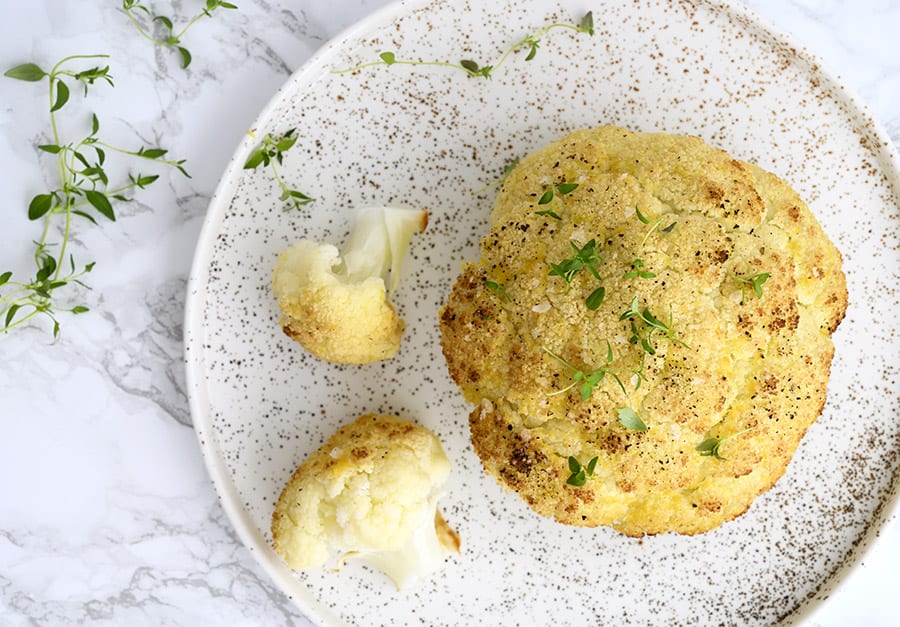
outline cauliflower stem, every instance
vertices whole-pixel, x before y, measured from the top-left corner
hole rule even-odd
[[[445,522],[436,506],[436,499],[434,499],[433,516],[426,516],[420,525],[416,527],[408,541],[400,549],[356,553],[354,557],[367,561],[379,569],[394,581],[399,591],[405,589],[441,568],[447,555],[459,551],[460,541],[459,536]]]

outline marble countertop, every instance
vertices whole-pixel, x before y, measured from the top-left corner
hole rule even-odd
[[[198,22],[185,38],[194,62],[184,71],[174,51],[156,48],[138,36],[117,2],[76,3],[64,0],[18,2],[5,12],[0,58],[3,69],[32,60],[46,67],[68,54],[108,53],[116,88],[99,89],[67,113],[67,124],[88,125],[88,111],[97,110],[107,141],[127,146],[162,145],[187,162],[192,179],[161,169],[161,179],[119,209],[116,224],[77,225],[71,247],[81,262],[97,261],[90,290],[79,297],[92,311],[81,316],[62,315],[62,336],[53,344],[48,326],[40,322],[0,337],[0,623],[53,625],[80,622],[118,624],[310,624],[264,574],[233,532],[208,477],[191,424],[182,365],[182,321],[186,282],[193,250],[212,190],[239,138],[282,82],[332,36],[387,2],[368,0],[234,0],[241,7]],[[747,4],[813,51],[865,101],[897,147],[900,143],[900,5],[893,0],[749,0]],[[31,241],[39,236],[39,227],[25,216],[28,200],[51,182],[51,160],[34,146],[50,141],[45,87],[0,78],[0,150],[4,172],[0,187],[6,208],[0,234],[0,271],[31,272]],[[894,516],[862,563],[811,620],[814,625],[890,625],[900,616],[896,565],[900,557],[900,519]],[[200,0],[153,1],[149,6],[183,24],[202,6]]]

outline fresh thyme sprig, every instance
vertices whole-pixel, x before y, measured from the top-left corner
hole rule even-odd
[[[720,447],[727,441],[733,438],[735,438],[751,430],[749,428],[724,437],[718,438],[714,437],[706,439],[694,448],[699,452],[701,456],[711,456],[720,461],[724,461],[728,458],[721,457],[720,452]]]
[[[644,269],[645,263],[642,258],[644,246],[652,233],[658,230],[664,234],[669,234],[674,228],[677,222],[673,222],[665,228],[658,228],[663,221],[663,218],[659,218],[650,228],[645,234],[639,246],[637,255],[630,265],[632,269],[624,274],[624,278],[639,278],[646,279],[655,278],[656,274]],[[635,212],[638,219],[644,224],[649,224],[650,220],[641,213],[638,207],[635,207]]]
[[[488,280],[484,280],[484,285],[491,291],[498,296],[505,299],[508,302],[512,302],[512,299],[509,294],[505,286],[496,282]]]
[[[741,290],[741,298],[740,303],[742,306],[745,302],[745,292],[748,286],[752,289],[757,298],[761,299],[763,295],[762,285],[768,280],[771,275],[768,272],[751,275],[745,276],[734,275],[734,279],[740,284]]]
[[[624,278],[642,278],[647,279],[656,277],[655,273],[649,271],[643,270],[645,264],[642,258],[638,257],[631,262],[632,270],[624,274]]]
[[[261,165],[270,167],[273,175],[282,192],[279,199],[290,204],[286,209],[298,209],[316,200],[301,191],[287,187],[276,167],[283,164],[283,155],[294,146],[297,140],[294,127],[280,135],[266,134],[258,146],[250,155],[244,165],[244,169],[254,169]]]
[[[592,12],[587,12],[577,24],[561,23],[552,23],[512,44],[500,57],[494,64],[482,65],[472,59],[464,59],[456,63],[441,61],[424,61],[402,60],[397,58],[395,53],[391,51],[384,51],[379,54],[379,60],[347,68],[330,70],[334,74],[343,74],[381,65],[386,66],[401,65],[443,67],[460,70],[466,73],[469,77],[489,79],[507,60],[516,51],[527,48],[528,52],[525,57],[525,61],[530,61],[535,57],[540,46],[540,38],[555,29],[565,29],[594,36],[594,28]]]
[[[538,201],[538,205],[545,206],[550,204],[555,199],[557,199],[558,204],[562,205],[562,198],[578,188],[579,183],[568,183],[564,182],[559,184],[554,184],[547,187]],[[540,210],[533,212],[537,215],[551,217],[557,220],[562,220],[561,216],[552,209],[548,209]]]
[[[613,362],[613,355],[611,344],[607,340],[607,350],[606,363],[589,371],[577,368],[567,360],[545,347],[542,349],[550,356],[572,372],[572,382],[566,387],[551,393],[547,396],[554,396],[564,394],[578,385],[581,402],[587,401],[592,395],[597,385],[608,375],[613,379],[627,399],[628,394],[617,372],[611,367]],[[643,432],[649,429],[636,412],[628,407],[616,408],[619,422],[628,429]],[[640,378],[635,388],[640,386]],[[573,469],[573,474],[577,473]]]
[[[635,296],[628,310],[620,315],[619,321],[630,320],[632,335],[628,341],[633,344],[638,344],[647,354],[655,355],[657,348],[657,338],[661,338],[678,343],[686,348],[690,348],[686,343],[675,337],[672,325],[672,318],[671,313],[667,324],[653,315],[648,307],[640,310],[638,297]],[[638,328],[636,320],[644,323],[644,330]]]
[[[593,476],[598,460],[596,456],[591,459],[586,466],[582,466],[580,462],[574,456],[568,456],[568,466],[571,473],[566,482],[569,485],[576,487],[581,487],[585,485],[588,477]]]
[[[646,359],[647,353],[642,350],[639,363],[636,369],[630,371],[634,387],[634,390],[638,390],[643,382],[649,381],[644,372],[646,364]]]
[[[572,257],[564,259],[558,264],[550,263],[551,269],[548,274],[550,276],[560,276],[567,284],[571,284],[572,279],[586,267],[597,280],[602,280],[597,269],[597,265],[601,262],[595,238],[590,240],[581,249],[573,242],[569,242],[574,254]]]
[[[521,159],[517,158],[516,157],[513,161],[504,166],[501,176],[494,181],[475,191],[472,195],[477,196],[497,186],[501,185],[518,165]]]
[[[538,202],[539,205],[544,205],[548,204],[556,197],[562,197],[574,191],[580,185],[577,183],[568,183],[564,182],[559,184],[555,184],[547,187]]]
[[[141,36],[157,46],[176,48],[181,56],[183,68],[187,68],[193,59],[190,51],[182,43],[183,37],[194,24],[204,17],[212,17],[213,12],[218,8],[236,10],[238,6],[223,0],[206,0],[204,8],[196,15],[179,31],[175,33],[173,21],[169,17],[153,14],[147,7],[142,4],[142,0],[122,0],[122,9],[128,17]],[[151,34],[150,29],[146,29],[135,15],[138,11],[143,12],[152,23],[159,24],[163,31],[162,37],[158,39]]]
[[[574,277],[586,267],[596,280],[603,282],[596,267],[601,261],[595,238],[591,240],[581,248],[572,242],[569,243],[574,253],[572,257],[565,259],[558,264],[550,263],[551,269],[548,273],[549,276],[560,276],[569,286]],[[592,311],[599,308],[605,298],[606,290],[602,285],[592,291],[585,300],[586,307]]]
[[[0,332],[7,332],[42,314],[52,321],[54,338],[59,335],[60,326],[56,314],[63,312],[78,314],[87,312],[88,308],[82,305],[64,307],[59,305],[56,291],[72,283],[87,287],[81,279],[94,268],[94,261],[78,268],[68,248],[74,215],[96,224],[98,220],[91,210],[114,222],[116,218],[113,201],[127,202],[129,192],[147,187],[158,179],[158,175],[130,174],[128,182],[110,188],[106,167],[107,150],[169,166],[188,176],[181,160],[165,160],[166,150],[158,147],[141,147],[137,150],[127,150],[108,144],[99,138],[100,123],[96,114],[91,114],[91,132],[78,142],[64,142],[58,128],[57,113],[69,102],[71,91],[66,81],[82,85],[85,95],[98,80],[113,86],[108,64],[77,71],[68,68],[72,61],[106,59],[109,55],[74,55],[63,58],[47,72],[33,62],[17,66],[3,73],[7,77],[32,83],[48,79],[49,115],[53,143],[38,145],[40,150],[56,157],[57,187],[33,197],[28,206],[28,217],[32,220],[44,220],[41,236],[35,243],[34,260],[37,269],[32,279],[14,280],[10,271],[0,274],[0,290],[6,289],[6,293],[0,293]],[[62,219],[62,236],[59,245],[49,242],[51,228],[58,220]]]
[[[607,341],[608,350],[605,364],[588,371],[578,368],[562,357],[545,347],[543,349],[546,353],[572,372],[572,382],[567,386],[548,395],[554,396],[566,393],[578,385],[581,400],[586,401],[591,397],[595,388],[608,374],[616,381],[623,393],[627,395],[625,388],[617,373],[612,370],[613,354],[610,343]]]

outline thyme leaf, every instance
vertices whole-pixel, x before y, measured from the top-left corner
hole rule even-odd
[[[512,299],[506,289],[505,286],[496,282],[488,280],[485,280],[484,283],[485,287],[486,287],[495,294],[503,298],[508,302],[512,302]]]
[[[691,349],[686,343],[676,337],[672,324],[672,317],[670,313],[668,324],[655,316],[648,307],[640,308],[639,299],[635,295],[629,308],[619,316],[619,321],[630,321],[631,336],[628,342],[638,345],[648,354],[655,355],[657,348],[657,339],[662,338],[676,343],[686,348]]]
[[[107,151],[173,168],[189,178],[183,160],[166,159],[167,149],[143,146],[135,150],[121,148],[107,143],[99,137],[100,122],[96,114],[91,115],[90,131],[77,141],[64,141],[59,129],[59,114],[71,103],[72,86],[81,86],[86,97],[97,81],[114,86],[109,66],[101,64],[78,70],[72,69],[72,64],[107,59],[109,55],[73,55],[61,59],[48,72],[31,62],[8,69],[3,76],[29,82],[47,80],[49,117],[53,143],[37,145],[40,152],[54,156],[56,180],[51,189],[35,195],[27,207],[29,220],[43,221],[42,234],[34,244],[35,273],[31,278],[18,278],[10,271],[0,274],[0,332],[8,332],[41,315],[52,323],[52,334],[55,339],[60,333],[59,313],[83,314],[90,310],[84,305],[64,306],[59,293],[67,287],[77,285],[90,289],[82,280],[94,269],[94,262],[78,266],[69,248],[73,232],[73,218],[82,218],[96,225],[99,217],[116,221],[115,203],[130,201],[127,193],[145,188],[157,180],[160,175],[129,174],[127,183],[111,186],[108,170]],[[49,243],[49,235],[62,230],[60,243]]]
[[[267,133],[254,151],[250,155],[244,165],[244,169],[255,169],[262,165],[270,168],[275,179],[281,190],[280,200],[286,203],[285,210],[294,209],[299,209],[303,206],[312,203],[315,199],[300,191],[289,187],[284,181],[278,170],[278,166],[282,165],[284,156],[296,143],[297,139],[294,127],[282,134],[278,135]]]
[[[407,59],[398,59],[394,51],[382,51],[379,55],[379,60],[366,63],[347,68],[330,70],[334,74],[350,73],[377,66],[392,66],[397,65],[439,67],[459,70],[465,73],[468,77],[488,79],[492,78],[494,72],[504,65],[510,56],[520,50],[527,50],[524,60],[527,62],[533,60],[537,54],[541,38],[551,31],[560,29],[569,30],[579,34],[594,35],[594,26],[592,12],[588,12],[580,18],[577,24],[554,22],[532,33],[515,42],[501,55],[495,63],[482,65],[477,61],[469,58],[463,59],[456,63],[448,61],[422,61]],[[139,3],[140,0],[123,0],[123,3]]]
[[[626,394],[624,386],[616,372],[611,368],[614,358],[611,345],[607,340],[607,350],[606,363],[588,371],[576,367],[559,355],[544,347],[545,352],[571,372],[571,384],[548,395],[553,396],[563,394],[578,386],[581,402],[588,400],[593,394],[595,388],[608,374],[617,384],[625,395]]]
[[[710,456],[720,461],[724,461],[728,459],[720,455],[720,447],[729,440],[737,437],[749,431],[750,429],[743,430],[724,437],[712,437],[704,440],[694,448],[699,452],[701,456]]]
[[[601,260],[595,239],[592,239],[580,248],[573,242],[569,242],[574,254],[572,257],[567,258],[556,264],[550,263],[551,269],[548,274],[550,276],[558,276],[564,280],[567,284],[571,284],[572,279],[586,267],[597,280],[601,280],[597,267]]]
[[[568,456],[568,467],[571,473],[566,482],[569,485],[576,487],[581,487],[585,485],[588,477],[593,476],[598,460],[596,456],[591,459],[585,467],[573,456]]]
[[[749,286],[758,299],[762,299],[763,291],[762,287],[772,274],[766,272],[744,276],[734,275],[734,279],[738,282],[741,288],[741,305],[745,304],[745,291]]]
[[[122,9],[140,35],[155,46],[175,48],[181,56],[182,68],[186,69],[190,65],[192,58],[190,51],[182,44],[182,40],[187,32],[203,17],[212,17],[214,11],[221,9],[237,10],[238,6],[223,0],[206,0],[204,8],[196,15],[179,31],[175,32],[173,20],[168,17],[161,15],[155,15],[139,0],[122,0]],[[149,19],[150,23],[158,25],[159,38],[150,32],[154,29],[148,28],[141,19]],[[144,18],[138,17],[138,12],[144,13]]]
[[[628,429],[640,432],[645,432],[649,429],[647,426],[637,413],[636,411],[629,407],[616,408],[619,422]]]

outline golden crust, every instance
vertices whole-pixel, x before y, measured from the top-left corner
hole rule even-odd
[[[346,285],[336,282],[323,286],[306,286],[295,295],[281,297],[278,302],[282,312],[280,323],[284,333],[318,358],[334,363],[359,365],[392,358],[398,352],[406,325],[385,297],[384,282],[379,279],[370,279],[358,285]]]
[[[466,264],[441,314],[442,347],[452,377],[475,408],[470,417],[472,442],[488,473],[521,495],[533,509],[569,525],[609,525],[629,535],[666,532],[701,533],[739,515],[782,475],[801,439],[823,408],[833,348],[830,337],[843,317],[848,300],[840,255],[798,195],[780,178],[727,155],[694,137],[633,133],[615,126],[576,132],[526,158],[508,177],[496,201],[479,265]],[[587,310],[584,299],[600,284],[587,270],[576,274],[570,285],[547,270],[593,238],[603,256],[598,268],[607,297],[596,311]],[[630,322],[618,320],[635,297],[658,318],[670,321],[678,342],[658,338],[653,356],[630,342]],[[608,342],[614,357],[610,369],[623,382],[624,392],[609,374],[583,402],[577,386],[566,393],[557,393],[572,382],[572,371],[546,351],[551,351],[586,372],[606,363]],[[584,463],[598,456],[595,474],[580,488],[567,485],[569,455]],[[618,422],[616,409],[633,407],[650,428],[645,432],[631,431]],[[537,201],[550,184],[578,183],[578,188],[542,207]],[[734,278],[768,272],[761,299]],[[695,450],[704,439],[729,437],[719,449],[723,461]],[[653,278],[625,278],[637,256]],[[503,286],[509,297],[485,286],[486,280]],[[535,214],[543,208],[553,209],[562,219]],[[650,223],[638,220],[635,207]]]

